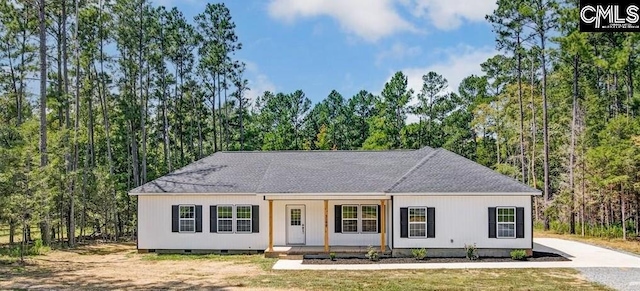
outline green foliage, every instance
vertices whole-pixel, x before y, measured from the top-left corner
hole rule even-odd
[[[39,125],[37,95],[29,85],[38,68],[38,14],[33,6],[0,2],[0,62],[5,70],[0,77],[0,214],[0,223],[16,225],[18,238],[23,224],[35,225],[45,220],[54,225],[66,225],[74,204],[73,224],[99,225],[104,233],[135,232],[136,199],[126,194],[131,189],[220,150],[386,150],[443,147],[529,185],[543,188],[546,166],[551,200],[537,210],[553,218],[552,228],[560,232],[570,231],[569,222],[584,201],[586,232],[597,236],[620,237],[623,230],[638,233],[634,224],[622,229],[621,200],[632,210],[640,188],[640,109],[638,52],[640,37],[636,34],[615,33],[593,34],[579,32],[577,1],[498,1],[494,11],[487,18],[494,30],[499,53],[481,63],[482,76],[463,76],[455,93],[441,72],[425,72],[419,92],[411,91],[406,74],[397,71],[377,96],[363,89],[351,97],[334,90],[314,104],[301,89],[293,92],[255,92],[256,100],[248,100],[249,82],[245,77],[245,66],[238,57],[242,47],[232,11],[223,3],[209,3],[191,20],[176,8],[155,7],[150,1],[121,0],[101,2],[78,2],[77,18],[74,5],[61,6],[57,1],[47,5],[48,56],[46,125],[48,165],[41,167],[38,162],[40,136]],[[548,150],[544,150],[543,94],[547,110]]]
[[[372,246],[369,246],[366,254],[366,258],[372,261],[377,261],[379,260],[379,256],[378,249]]]
[[[412,249],[412,253],[413,257],[417,260],[423,260],[427,255],[427,251],[425,248],[421,248],[419,249]]]
[[[23,254],[25,256],[29,256],[44,255],[51,251],[51,247],[43,245],[43,241],[40,239],[36,239],[32,245],[26,245]],[[14,258],[19,258],[21,255],[21,250],[22,246],[19,244],[12,246],[7,246],[0,248],[0,256],[3,255],[8,256]]]
[[[465,244],[464,246],[465,254],[466,258],[470,260],[477,260],[479,257],[477,253],[477,248],[475,243],[471,245],[469,245]]]
[[[330,260],[335,261],[336,259],[336,254],[334,252],[330,252],[332,253],[329,253],[329,256]]]
[[[526,252],[526,251],[522,249],[518,249],[516,250],[512,250],[510,253],[510,255],[513,260],[526,260],[527,257]]]

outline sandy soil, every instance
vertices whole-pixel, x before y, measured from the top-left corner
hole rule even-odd
[[[28,259],[28,264],[22,269],[17,269],[15,265],[0,265],[0,289],[22,289],[26,288],[45,289],[204,289],[227,290],[246,289],[238,285],[230,286],[225,278],[236,276],[256,276],[264,273],[259,266],[248,264],[235,264],[231,262],[224,262],[204,260],[167,260],[155,261],[142,259],[143,255],[137,253],[133,244],[98,244],[71,250],[57,250],[50,252],[46,255]]]

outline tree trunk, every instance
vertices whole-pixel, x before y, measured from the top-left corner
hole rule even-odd
[[[220,73],[216,73],[217,81],[216,80],[217,88],[218,103],[218,107],[219,115],[218,113],[219,119],[219,131],[220,139],[219,137],[220,143],[220,147],[219,145],[220,150],[224,150],[222,146],[224,132],[223,129],[223,123],[221,111],[222,111],[221,100],[221,92],[220,77]]]
[[[227,81],[228,77],[225,71],[224,80],[224,96],[225,111],[224,109],[225,115],[225,149],[229,151],[229,141],[230,143],[229,137],[230,133],[229,128],[229,113],[228,109],[229,105],[227,99],[227,86],[228,88]]]
[[[47,51],[46,36],[45,0],[39,0],[39,34],[40,42],[39,46],[40,64],[40,151],[41,159],[40,164],[41,168],[45,168],[48,162],[47,153],[47,121],[46,117],[47,99],[46,93],[47,79],[47,72],[46,53]],[[50,220],[48,207],[44,207],[44,221],[42,221],[42,226],[41,235],[44,246],[50,246]]]
[[[575,156],[576,132],[576,125],[578,102],[578,72],[579,58],[577,54],[573,57],[573,87],[572,110],[571,136],[569,164],[569,173],[570,209],[570,233],[575,235],[575,189],[574,178]]]
[[[626,105],[627,110],[626,115],[627,113],[627,119],[630,115],[631,101],[633,98],[633,90],[634,92],[633,83],[633,58],[631,53],[628,58],[627,75],[628,80],[627,89],[627,107]]]
[[[586,194],[585,175],[586,170],[585,167],[585,157],[584,144],[581,148],[582,169],[582,203],[581,207],[582,211],[581,210],[582,220],[582,224],[581,228],[582,232],[582,236],[585,236],[585,198]]]
[[[544,191],[545,209],[546,210],[550,202],[550,191],[549,168],[549,147],[548,124],[548,115],[547,94],[546,90],[547,82],[546,59],[545,47],[546,37],[544,33],[540,33],[541,47],[541,56],[542,78],[543,125],[544,160]],[[544,229],[549,231],[550,225],[550,217],[545,211],[544,220]]]
[[[620,195],[621,213],[621,217],[623,236],[623,240],[626,240],[627,236],[626,229],[626,215],[624,191],[621,191]]]
[[[177,69],[182,67],[179,64],[176,69],[177,71],[177,75],[180,79],[180,83],[176,82],[177,105],[177,109],[178,115],[177,113],[178,125],[179,136],[180,152],[180,166],[185,166],[184,159],[184,153],[183,132],[184,134],[183,125],[183,121],[182,100],[182,70]]]
[[[9,224],[9,243],[12,247],[13,246],[15,242],[14,243],[15,233],[15,221],[12,219],[10,219]]]
[[[244,149],[244,130],[243,117],[244,109],[243,111],[244,106],[243,101],[243,94],[242,89],[239,88],[239,102],[240,110],[239,115],[240,135],[240,150],[243,151]],[[242,82],[242,81],[243,80],[239,81]]]
[[[531,82],[530,93],[531,102],[532,118],[532,128],[531,163],[531,175],[533,183],[529,182],[535,188],[537,188],[537,179],[535,170],[536,148],[537,139],[536,141],[537,132],[536,113],[535,107],[536,109],[534,94],[535,79],[534,62],[532,57],[531,64],[531,77],[530,84]]]
[[[521,173],[521,178],[523,183],[525,183],[526,179],[525,169],[526,165],[525,161],[524,138],[524,117],[523,100],[522,77],[522,57],[520,52],[521,46],[520,32],[517,35],[517,73],[518,87],[519,109],[519,125],[520,129],[519,133],[520,145],[520,151]]]
[[[145,0],[140,0],[140,15],[139,56],[139,83],[140,105],[140,129],[142,137],[141,145],[142,149],[140,153],[142,161],[140,179],[140,186],[146,182],[146,171],[147,167],[146,162],[146,122],[145,118],[146,116],[145,99],[143,91],[144,88],[143,83],[144,73],[143,66],[144,68],[143,60],[144,46],[143,48],[144,28],[144,19],[145,13],[143,5]]]
[[[212,98],[210,99],[212,106],[211,112],[212,122],[213,138],[212,140],[214,153],[218,151],[217,138],[217,127],[216,122],[215,107],[216,109],[215,102],[215,89],[214,87],[212,91],[211,89]],[[213,82],[215,85],[215,81]],[[215,76],[214,79],[215,80]]]

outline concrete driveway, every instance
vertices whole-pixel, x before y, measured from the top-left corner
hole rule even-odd
[[[534,250],[560,254],[572,260],[570,261],[546,262],[521,262],[517,261],[509,262],[491,262],[481,263],[477,262],[461,263],[440,263],[390,264],[381,264],[341,265],[337,264],[323,265],[303,265],[301,260],[279,260],[273,267],[273,269],[286,270],[370,270],[393,269],[454,269],[477,268],[588,268],[592,267],[597,268],[610,267],[617,268],[640,268],[640,257],[574,241],[552,238],[534,238]]]
[[[552,238],[534,238],[534,251],[539,251],[556,253],[564,256],[572,260],[571,262],[562,262],[568,267],[606,267],[629,268],[640,268],[640,256],[637,256],[587,244],[574,241]]]
[[[534,239],[534,250],[538,251],[549,252],[560,254],[572,260],[571,267],[578,269],[588,279],[619,290],[629,291],[634,290],[640,290],[640,257],[635,255],[625,253],[578,242],[559,239],[547,238]]]
[[[491,268],[576,268],[588,279],[619,290],[640,290],[640,256],[633,255],[574,241],[552,238],[534,238],[534,251],[557,253],[570,259],[572,261],[546,262],[493,262],[481,263],[477,262],[463,263],[437,263],[393,264],[331,265],[303,265],[301,260],[279,260],[272,268],[276,270],[378,270],[401,269],[469,269],[480,268],[484,269]]]

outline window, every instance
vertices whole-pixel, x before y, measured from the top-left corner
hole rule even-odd
[[[342,205],[342,233],[353,233],[358,232],[358,206],[354,205]]]
[[[231,206],[217,206],[217,216],[218,226],[217,231],[220,232],[232,232],[233,230],[233,207]]]
[[[426,237],[426,207],[411,207],[408,209],[409,215],[409,237]]]
[[[179,205],[179,232],[195,232],[195,205]]]
[[[506,207],[502,208],[497,208],[497,238],[516,238],[515,231],[515,208],[511,207]]]
[[[252,219],[251,221],[252,215],[252,211],[251,213],[252,207],[250,206],[245,205],[243,206],[236,206],[236,232],[249,232],[249,234],[252,230]]]
[[[300,226],[301,224],[301,209],[299,208],[293,208],[292,207],[290,216],[291,214],[290,222],[291,226]]]
[[[372,232],[376,233],[378,224],[378,205],[364,205],[360,208],[362,208],[362,232]]]

